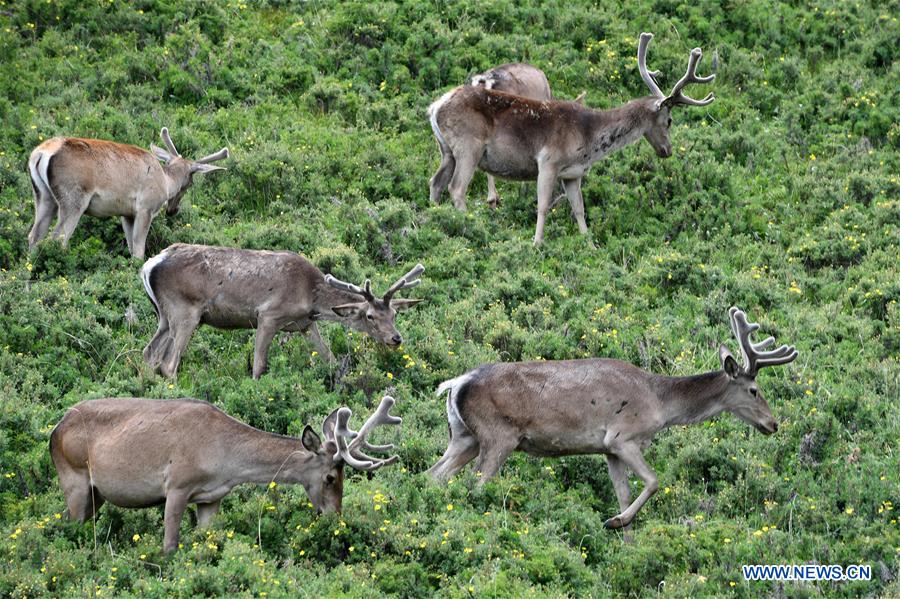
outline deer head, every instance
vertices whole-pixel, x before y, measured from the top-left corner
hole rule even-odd
[[[417,264],[413,269],[394,283],[385,293],[382,299],[375,297],[371,290],[371,282],[367,279],[362,288],[337,279],[331,275],[325,275],[325,282],[332,287],[361,296],[363,301],[338,305],[331,308],[346,324],[355,330],[366,333],[385,344],[392,346],[400,345],[403,340],[395,326],[395,317],[397,312],[407,309],[422,301],[421,299],[393,299],[394,294],[401,290],[411,288],[420,284],[421,280],[417,278],[424,270],[423,264]]]
[[[644,135],[659,157],[669,157],[672,153],[669,137],[669,131],[672,121],[670,114],[672,108],[677,105],[704,106],[709,104],[715,99],[713,93],[709,93],[703,100],[697,100],[684,95],[683,90],[688,83],[708,83],[714,80],[715,74],[704,77],[696,75],[696,69],[702,57],[702,52],[700,48],[694,48],[691,52],[686,73],[675,85],[668,96],[661,91],[656,82],[655,78],[659,76],[659,71],[648,71],[646,64],[646,55],[648,46],[654,35],[644,32],[640,37],[638,52],[638,67],[643,80],[653,94],[653,100],[650,106],[655,113],[654,123]]]
[[[196,160],[190,160],[181,156],[171,139],[167,128],[163,127],[160,134],[163,142],[167,149],[165,150],[151,143],[150,150],[160,160],[164,162],[163,169],[174,184],[174,189],[169,190],[170,196],[168,200],[166,212],[170,216],[178,213],[181,198],[193,182],[192,178],[195,173],[204,173],[226,169],[209,163],[229,158],[229,151],[226,147],[215,153]]]
[[[343,468],[345,464],[360,471],[370,472],[396,462],[400,456],[381,459],[364,454],[362,450],[377,451],[390,451],[394,445],[372,445],[366,439],[377,425],[399,425],[403,420],[388,413],[395,403],[394,397],[385,395],[378,407],[358,431],[351,430],[348,425],[352,412],[347,406],[334,410],[323,422],[322,430],[324,441],[307,424],[301,437],[302,446],[314,455],[302,466],[301,481],[318,513],[341,512],[344,475]]]
[[[758,343],[753,343],[750,339],[750,334],[760,328],[759,324],[747,322],[746,313],[733,306],[729,311],[731,327],[742,353],[744,365],[742,369],[724,344],[720,348],[719,353],[723,369],[730,379],[729,388],[724,397],[725,409],[733,413],[739,418],[752,425],[765,434],[773,434],[777,429],[777,424],[763,395],[756,383],[756,376],[760,368],[788,363],[797,358],[799,352],[792,346],[783,345],[774,350],[761,351],[774,343],[774,338],[770,337]]]
[[[342,464],[332,460],[338,446],[334,441],[334,430],[336,425],[338,409],[335,409],[322,423],[322,438],[309,425],[305,426],[300,438],[302,446],[312,455],[297,465],[298,472],[296,478],[304,487],[313,505],[318,513],[341,512],[344,476]]]

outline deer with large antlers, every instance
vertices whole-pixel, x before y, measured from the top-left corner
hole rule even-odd
[[[534,239],[534,245],[542,244],[546,217],[550,208],[556,179],[561,179],[581,234],[588,234],[581,189],[581,179],[593,164],[608,154],[645,137],[660,157],[669,157],[672,153],[669,135],[671,109],[678,105],[705,106],[714,100],[712,92],[701,101],[685,96],[683,90],[689,83],[709,83],[716,75],[701,77],[695,73],[702,54],[698,47],[691,52],[686,74],[678,81],[668,96],[662,93],[654,80],[658,73],[648,71],[646,65],[646,49],[653,35],[643,32],[639,43],[638,64],[642,78],[653,94],[610,110],[593,110],[574,102],[533,100],[477,86],[460,86],[446,93],[428,108],[428,116],[442,156],[441,164],[430,181],[430,197],[433,202],[438,202],[443,191],[448,188],[456,208],[466,211],[466,192],[477,167],[498,177],[516,180],[537,180],[537,222]]]
[[[243,483],[282,483],[303,485],[314,507],[320,512],[341,512],[344,476],[343,464],[368,473],[395,462],[398,456],[382,459],[366,455],[363,451],[390,451],[394,445],[371,445],[367,437],[377,425],[399,425],[403,420],[388,413],[395,400],[387,395],[357,434],[346,426],[352,413],[346,406],[335,410],[323,421],[321,439],[308,424],[297,438],[262,431],[236,420],[207,402],[189,399],[171,400],[112,398],[84,401],[71,408],[50,434],[50,451],[67,504],[68,517],[83,522],[93,517],[105,501],[124,508],[142,508],[164,504],[164,550],[169,553],[178,547],[180,522],[188,504],[197,504],[198,524],[206,526],[219,510],[221,500],[236,486]]]
[[[548,80],[544,72],[532,65],[525,63],[508,63],[490,69],[482,73],[474,75],[471,80],[471,85],[533,99],[543,101],[552,99],[552,95]],[[490,207],[495,208],[500,205],[500,197],[496,187],[495,177],[487,173],[487,181],[488,193],[487,202]],[[573,101],[581,103],[587,92],[583,92]]]
[[[336,321],[368,334],[384,344],[397,347],[403,340],[395,325],[396,313],[411,307],[422,300],[393,298],[396,293],[417,286],[424,268],[420,263],[398,280],[379,298],[372,293],[369,279],[360,287],[324,274],[307,260],[296,253],[284,251],[265,251],[197,245],[174,244],[146,262],[141,270],[144,287],[158,314],[158,329],[143,353],[146,362],[167,377],[175,376],[182,355],[193,332],[201,323],[224,329],[256,328],[255,346],[252,375],[258,379],[266,370],[269,345],[279,331],[304,332],[325,358],[334,360],[330,350],[323,341],[316,325],[318,321]]]
[[[685,378],[650,374],[628,363],[610,359],[594,359],[487,364],[441,384],[436,393],[445,394],[451,442],[440,460],[427,472],[437,480],[447,480],[477,456],[476,471],[480,473],[479,486],[496,474],[511,452],[517,450],[544,457],[604,453],[621,512],[604,523],[607,528],[628,527],[637,512],[658,489],[657,477],[641,456],[658,431],[670,426],[699,423],[727,410],[767,435],[776,432],[778,426],[755,380],[760,368],[792,362],[798,354],[794,347],[784,345],[772,351],[761,351],[774,342],[773,337],[754,344],[749,337],[760,325],[748,323],[745,313],[734,307],[729,310],[732,330],[739,344],[745,365],[741,368],[724,345],[718,350],[723,369]],[[626,468],[630,468],[644,483],[644,489],[631,504]]]
[[[36,147],[30,155],[28,166],[35,198],[35,221],[28,238],[30,250],[45,236],[54,217],[58,215],[58,223],[52,235],[66,245],[82,215],[120,217],[128,248],[132,256],[143,259],[147,237],[152,219],[167,204],[167,215],[177,214],[182,196],[191,185],[194,173],[205,173],[224,169],[209,163],[230,157],[227,148],[196,160],[189,160],[178,154],[167,128],[163,127],[160,134],[167,150],[151,145],[151,152],[135,146],[102,140],[61,137],[48,140]]]

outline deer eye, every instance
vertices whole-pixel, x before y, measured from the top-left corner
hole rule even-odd
[[[672,119],[670,116],[668,119],[667,127],[669,127],[670,128],[672,123]]]
[[[368,313],[367,312],[366,317],[369,321],[374,321],[374,318],[372,314]]]
[[[750,394],[754,397],[757,397],[758,391],[758,389],[756,388],[750,388],[749,390]]]
[[[326,477],[326,483],[329,484],[333,484],[335,481],[336,480],[334,476],[330,474],[329,473]]]

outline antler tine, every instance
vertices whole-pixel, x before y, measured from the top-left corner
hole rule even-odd
[[[170,154],[174,156],[180,156],[180,154],[175,147],[174,143],[172,141],[167,127],[163,127],[160,132],[161,138],[166,146]]]
[[[773,350],[772,355],[768,357],[761,357],[756,360],[756,364],[757,372],[761,367],[779,365],[791,362],[797,358],[799,353],[794,346],[783,345],[776,350]]]
[[[717,75],[701,76],[696,75],[696,69],[702,57],[702,50],[699,48],[694,48],[691,52],[686,73],[675,85],[669,95],[665,100],[671,104],[681,104],[697,106],[706,106],[716,99],[711,91],[703,100],[697,100],[684,95],[682,89],[689,83],[708,83],[714,80]]]
[[[349,429],[347,425],[352,412],[349,408],[343,407],[338,412],[336,420],[334,440],[337,446],[337,450],[333,458],[335,462],[343,461],[348,465],[356,469],[366,471],[375,469],[375,463],[371,460],[358,460],[351,452],[347,440],[355,438],[357,433]]]
[[[201,158],[194,161],[196,163],[204,164],[221,160],[229,158],[230,154],[228,148],[224,146],[220,151]]]
[[[638,66],[640,74],[644,82],[650,89],[654,96],[662,100],[665,96],[656,83],[654,78],[659,75],[659,71],[648,71],[646,64],[646,55],[649,44],[654,34],[643,32],[640,37],[638,52]]]
[[[371,471],[393,463],[400,459],[397,455],[384,459],[378,459],[364,454],[361,449],[367,449],[371,451],[388,451],[394,448],[393,444],[379,445],[372,445],[367,442],[367,436],[375,427],[381,424],[397,425],[403,422],[401,418],[389,414],[390,409],[396,401],[390,396],[384,396],[376,410],[363,425],[358,432],[352,430],[347,426],[352,413],[346,406],[338,411],[335,432],[335,439],[338,449],[334,457],[335,461],[342,460],[353,468],[365,471]],[[347,439],[352,439],[348,445]]]
[[[375,299],[373,294],[371,292],[371,285],[370,280],[367,279],[364,284],[364,288],[361,288],[353,284],[337,279],[333,275],[329,274],[325,276],[325,282],[332,287],[362,296],[368,301],[372,301]]]
[[[750,335],[761,327],[758,323],[749,323],[745,313],[736,307],[732,307],[729,311],[732,329],[739,344],[743,358],[745,373],[755,377],[761,367],[784,364],[793,361],[799,354],[794,346],[783,345],[774,350],[766,351],[760,351],[774,343],[774,338],[770,336],[759,343],[753,343],[750,339]]]
[[[728,311],[731,317],[733,330],[739,344],[743,359],[745,372],[749,374],[754,371],[754,351],[753,344],[750,340],[749,336],[761,326],[757,323],[749,323],[744,312],[734,306]]]
[[[415,287],[421,283],[421,280],[416,278],[424,272],[425,268],[420,262],[415,267],[394,283],[386,292],[384,296],[384,301],[389,302],[393,295],[398,291]]]

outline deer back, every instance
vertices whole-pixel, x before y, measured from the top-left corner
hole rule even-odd
[[[537,176],[539,160],[552,160],[562,168],[577,165],[584,170],[608,153],[639,138],[644,132],[655,98],[641,98],[614,109],[600,111],[591,109],[572,101],[540,101],[474,86],[463,86],[452,91],[431,107],[433,118],[443,138],[454,153],[463,152],[476,140],[484,140],[484,153],[478,166],[488,172],[512,179],[530,179]]]
[[[174,244],[149,261],[142,271],[147,289],[155,303],[164,309],[166,305],[187,305],[201,308],[204,322],[222,328],[254,326],[259,313],[276,313],[285,317],[305,318],[313,313],[316,287],[324,283],[324,275],[306,259],[294,252],[254,250],[198,245]]]
[[[38,146],[32,153],[31,160],[36,162],[39,158],[48,161],[46,168],[48,181],[58,201],[65,201],[67,189],[77,189],[98,196],[102,199],[133,198],[139,193],[149,196],[158,196],[161,205],[166,198],[165,177],[162,167],[150,152],[135,146],[102,140],[63,137],[50,139]]]
[[[608,431],[613,430],[630,438],[640,438],[647,433],[652,434],[662,425],[662,414],[648,374],[631,364],[611,359],[586,359],[489,364],[476,369],[454,380],[449,401],[466,426],[479,438],[492,435],[498,429],[515,429],[522,440],[524,450],[543,455],[551,455],[597,451],[605,446],[604,437]]]
[[[255,430],[235,420],[208,403],[195,400],[154,400],[127,398],[106,398],[81,402],[69,410],[50,435],[51,454],[58,469],[84,470],[89,468],[95,485],[107,499],[118,505],[127,506],[149,505],[164,498],[166,481],[178,479],[179,484],[190,478],[201,479],[209,473],[221,472],[227,465],[228,448],[238,428]]]
[[[539,100],[551,100],[552,96],[548,80],[543,71],[527,63],[509,63],[491,69],[472,78],[472,85],[479,86],[495,90]]]

